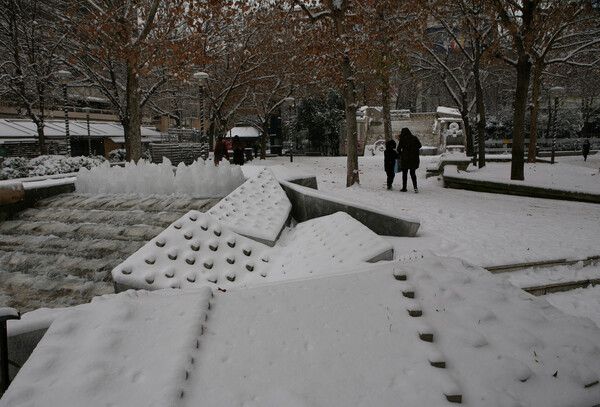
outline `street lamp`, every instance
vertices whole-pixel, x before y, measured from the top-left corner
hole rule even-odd
[[[90,112],[91,108],[90,107],[86,107],[82,109],[85,111],[86,115],[87,130],[88,140],[88,156],[92,156],[91,144],[91,140],[90,121]]]
[[[295,98],[290,96],[291,97],[288,97],[284,98],[284,102],[289,105],[288,106],[288,111],[287,126],[289,143],[291,144],[290,155],[290,162],[293,162],[293,150],[295,146],[295,143],[293,143],[292,134],[292,126],[291,122],[292,114],[292,107],[295,101]]]
[[[202,140],[204,136],[204,110],[203,91],[204,83],[209,78],[209,74],[205,72],[198,72],[193,75],[195,80],[198,84],[199,95],[200,113],[200,135]],[[209,149],[213,148],[212,140],[209,140]]]
[[[549,89],[550,97],[554,98],[554,108],[552,128],[553,139],[552,141],[551,160],[551,164],[555,163],[556,146],[557,128],[556,130],[557,122],[557,112],[558,108],[559,98],[565,94],[565,88],[557,86]]]
[[[68,105],[67,94],[67,83],[71,75],[70,71],[63,70],[56,72],[56,75],[59,79],[62,85],[63,91],[64,107],[65,125],[65,129],[67,148],[67,155],[71,157],[70,135],[68,114],[68,110],[67,103]]]

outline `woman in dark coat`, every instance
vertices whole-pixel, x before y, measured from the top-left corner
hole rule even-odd
[[[400,163],[402,170],[402,192],[407,192],[407,177],[409,170],[415,193],[418,193],[416,171],[419,167],[420,162],[419,155],[419,151],[422,145],[418,138],[412,134],[408,128],[403,128],[399,136],[399,141],[397,150],[400,156]]]
[[[395,166],[398,155],[395,149],[396,148],[396,144],[394,140],[387,140],[386,143],[386,148],[384,152],[384,169],[387,175],[387,189],[391,190],[393,181],[395,177]]]
[[[244,146],[239,136],[238,137],[237,135],[233,137],[232,145],[233,155],[233,160],[234,164],[239,165],[243,165],[244,163]]]
[[[587,157],[590,151],[590,142],[589,138],[584,141],[582,149],[582,153],[585,161],[587,160]]]

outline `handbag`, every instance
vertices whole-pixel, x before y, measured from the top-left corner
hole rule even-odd
[[[394,171],[396,173],[402,172],[401,171],[401,165],[400,160],[399,158],[395,160]]]

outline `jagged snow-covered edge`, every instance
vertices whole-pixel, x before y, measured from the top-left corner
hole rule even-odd
[[[90,170],[83,168],[79,172],[75,183],[77,191],[83,193],[123,193],[146,194],[186,194],[207,197],[221,197],[228,194],[244,182],[244,176],[239,166],[230,165],[226,160],[217,167],[211,162],[200,159],[188,166],[182,163],[178,164],[176,172],[169,159],[165,157],[160,165],[140,160],[137,164],[130,162],[123,167],[117,166],[111,167],[109,163],[105,163]]]
[[[291,212],[292,205],[284,191],[273,173],[270,169],[264,169],[256,175],[250,178],[208,211],[208,213],[236,232],[248,237],[264,242],[272,246],[276,241],[287,221]]]

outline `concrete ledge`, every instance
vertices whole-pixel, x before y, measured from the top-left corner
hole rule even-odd
[[[52,185],[52,184],[37,186],[34,188],[24,188],[22,199],[13,203],[5,204],[0,204],[0,221],[4,220],[18,212],[31,207],[39,200],[64,193],[75,192],[75,187],[74,183],[63,183]]]
[[[407,237],[414,237],[420,226],[419,220],[401,218],[392,214],[361,207],[333,197],[324,194],[310,188],[305,187],[286,181],[279,181],[292,204],[292,215],[296,221],[303,222],[315,218],[332,214],[340,211],[348,214],[366,226],[374,232],[379,235]]]
[[[14,379],[20,369],[25,363],[46,332],[48,327],[42,328],[8,337],[8,346],[9,364],[9,376],[10,380]]]
[[[590,279],[588,280],[582,280],[551,284],[540,286],[521,288],[525,291],[533,295],[538,296],[554,293],[567,291],[579,288],[585,288],[589,286],[589,285],[594,286],[600,283],[600,279]]]
[[[489,181],[475,180],[452,176],[445,172],[443,176],[444,186],[450,188],[468,190],[479,192],[502,194],[540,198],[583,202],[600,204],[600,194],[594,194],[582,192],[558,190],[554,189],[524,185],[520,185]]]

